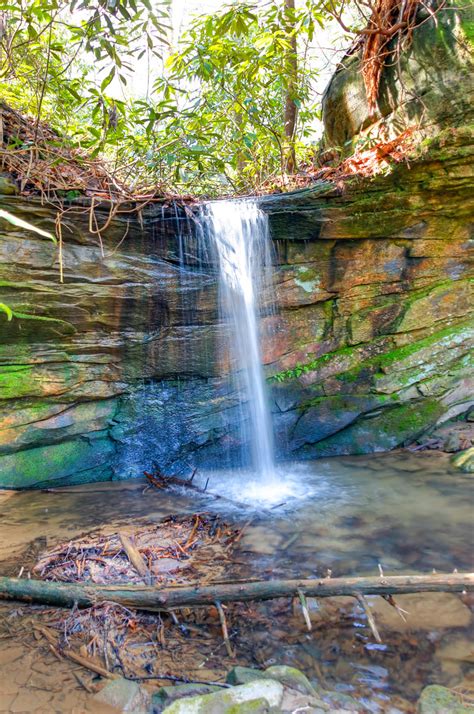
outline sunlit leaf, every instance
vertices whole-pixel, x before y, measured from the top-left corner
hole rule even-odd
[[[34,232],[53,241],[55,243],[57,242],[55,236],[51,233],[35,226],[21,218],[3,209],[0,209],[0,217],[17,227]]]

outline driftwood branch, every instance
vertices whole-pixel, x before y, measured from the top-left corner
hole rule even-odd
[[[58,639],[50,628],[35,624],[33,626],[34,631],[40,633],[48,642],[54,653],[60,657],[65,657],[100,676],[107,678],[115,678],[116,676],[96,662],[88,658],[81,655],[69,648],[61,648],[60,643]]]
[[[272,599],[282,597],[301,597],[300,592],[305,596],[320,597],[370,595],[390,595],[425,592],[474,592],[474,573],[443,574],[371,577],[311,579],[307,580],[278,580],[224,583],[202,586],[158,588],[144,585],[101,585],[55,582],[27,579],[0,577],[0,600],[13,600],[62,607],[88,607],[103,602],[114,602],[130,608],[154,611],[160,610],[164,611],[186,607],[213,606],[217,602],[222,603]]]
[[[196,473],[196,468],[191,475],[190,478],[186,479],[172,475],[164,475],[157,466],[153,473],[146,471],[143,472],[150,485],[160,490],[169,490],[172,486],[195,492],[217,500],[224,501],[238,507],[246,507],[245,504],[235,501],[215,492],[208,492],[207,487],[210,479],[207,479],[205,486],[201,487],[194,483],[193,480]]]
[[[151,585],[152,580],[150,572],[141,554],[131,539],[123,533],[119,533],[119,538],[130,562],[138,573],[148,585]]]

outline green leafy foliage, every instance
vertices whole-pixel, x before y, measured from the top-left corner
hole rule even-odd
[[[57,242],[55,236],[51,233],[40,228],[26,221],[3,209],[0,209],[0,218],[1,218],[14,225],[23,229],[32,231],[42,236],[51,240],[55,243]]]
[[[310,149],[312,125],[319,112],[312,89],[315,74],[306,60],[308,44],[330,13],[314,0],[307,0],[295,10],[282,0],[270,0],[264,4],[242,0],[215,13],[195,18],[182,38],[175,52],[169,55],[169,0],[34,0],[25,5],[21,0],[0,0],[0,16],[5,17],[0,56],[0,98],[22,111],[50,122],[60,135],[106,160],[112,173],[138,191],[157,186],[167,190],[208,195],[257,191],[265,184],[280,180],[287,170],[288,150],[303,160]],[[118,98],[117,86],[125,87],[133,71],[168,54],[146,97]],[[285,106],[290,102],[295,107],[297,120],[290,138],[285,130]]]

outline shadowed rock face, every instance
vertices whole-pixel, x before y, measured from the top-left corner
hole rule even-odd
[[[10,321],[0,312],[0,487],[27,487],[136,476],[154,461],[170,472],[207,464],[223,466],[224,454],[232,461],[239,456],[239,395],[230,392],[221,365],[228,362],[220,352],[224,327],[218,323],[215,267],[204,260],[193,235],[193,221],[177,207],[145,209],[141,222],[125,206],[99,237],[89,232],[88,210],[76,205],[62,217],[64,284],[59,283],[58,251],[50,241],[0,220],[0,301],[24,316]],[[471,116],[466,112],[456,128],[448,128],[421,149],[418,158],[374,179],[351,179],[342,187],[321,183],[305,191],[261,198],[261,207],[268,212],[275,249],[275,284],[280,313],[263,316],[264,350],[279,456],[299,458],[388,450],[410,441],[438,422],[467,410],[472,400],[472,264],[469,260],[471,222],[473,213]],[[5,178],[1,207],[46,230],[54,230],[55,211],[36,200],[19,198]],[[108,212],[104,207],[97,212],[99,225],[106,224]],[[340,89],[343,73],[338,73],[336,86]],[[456,92],[463,92],[463,74]],[[179,263],[184,250],[186,267]]]

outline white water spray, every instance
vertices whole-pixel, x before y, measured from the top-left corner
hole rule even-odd
[[[243,407],[247,413],[243,419],[242,430],[247,422],[247,438],[250,443],[253,468],[261,484],[274,482],[275,475],[271,416],[267,401],[259,332],[259,312],[264,292],[271,286],[272,256],[267,217],[253,201],[240,201],[219,201],[208,203],[205,209],[209,237],[215,250],[219,269],[219,294],[221,319],[228,324],[231,333],[230,340],[231,353],[244,395]]]

